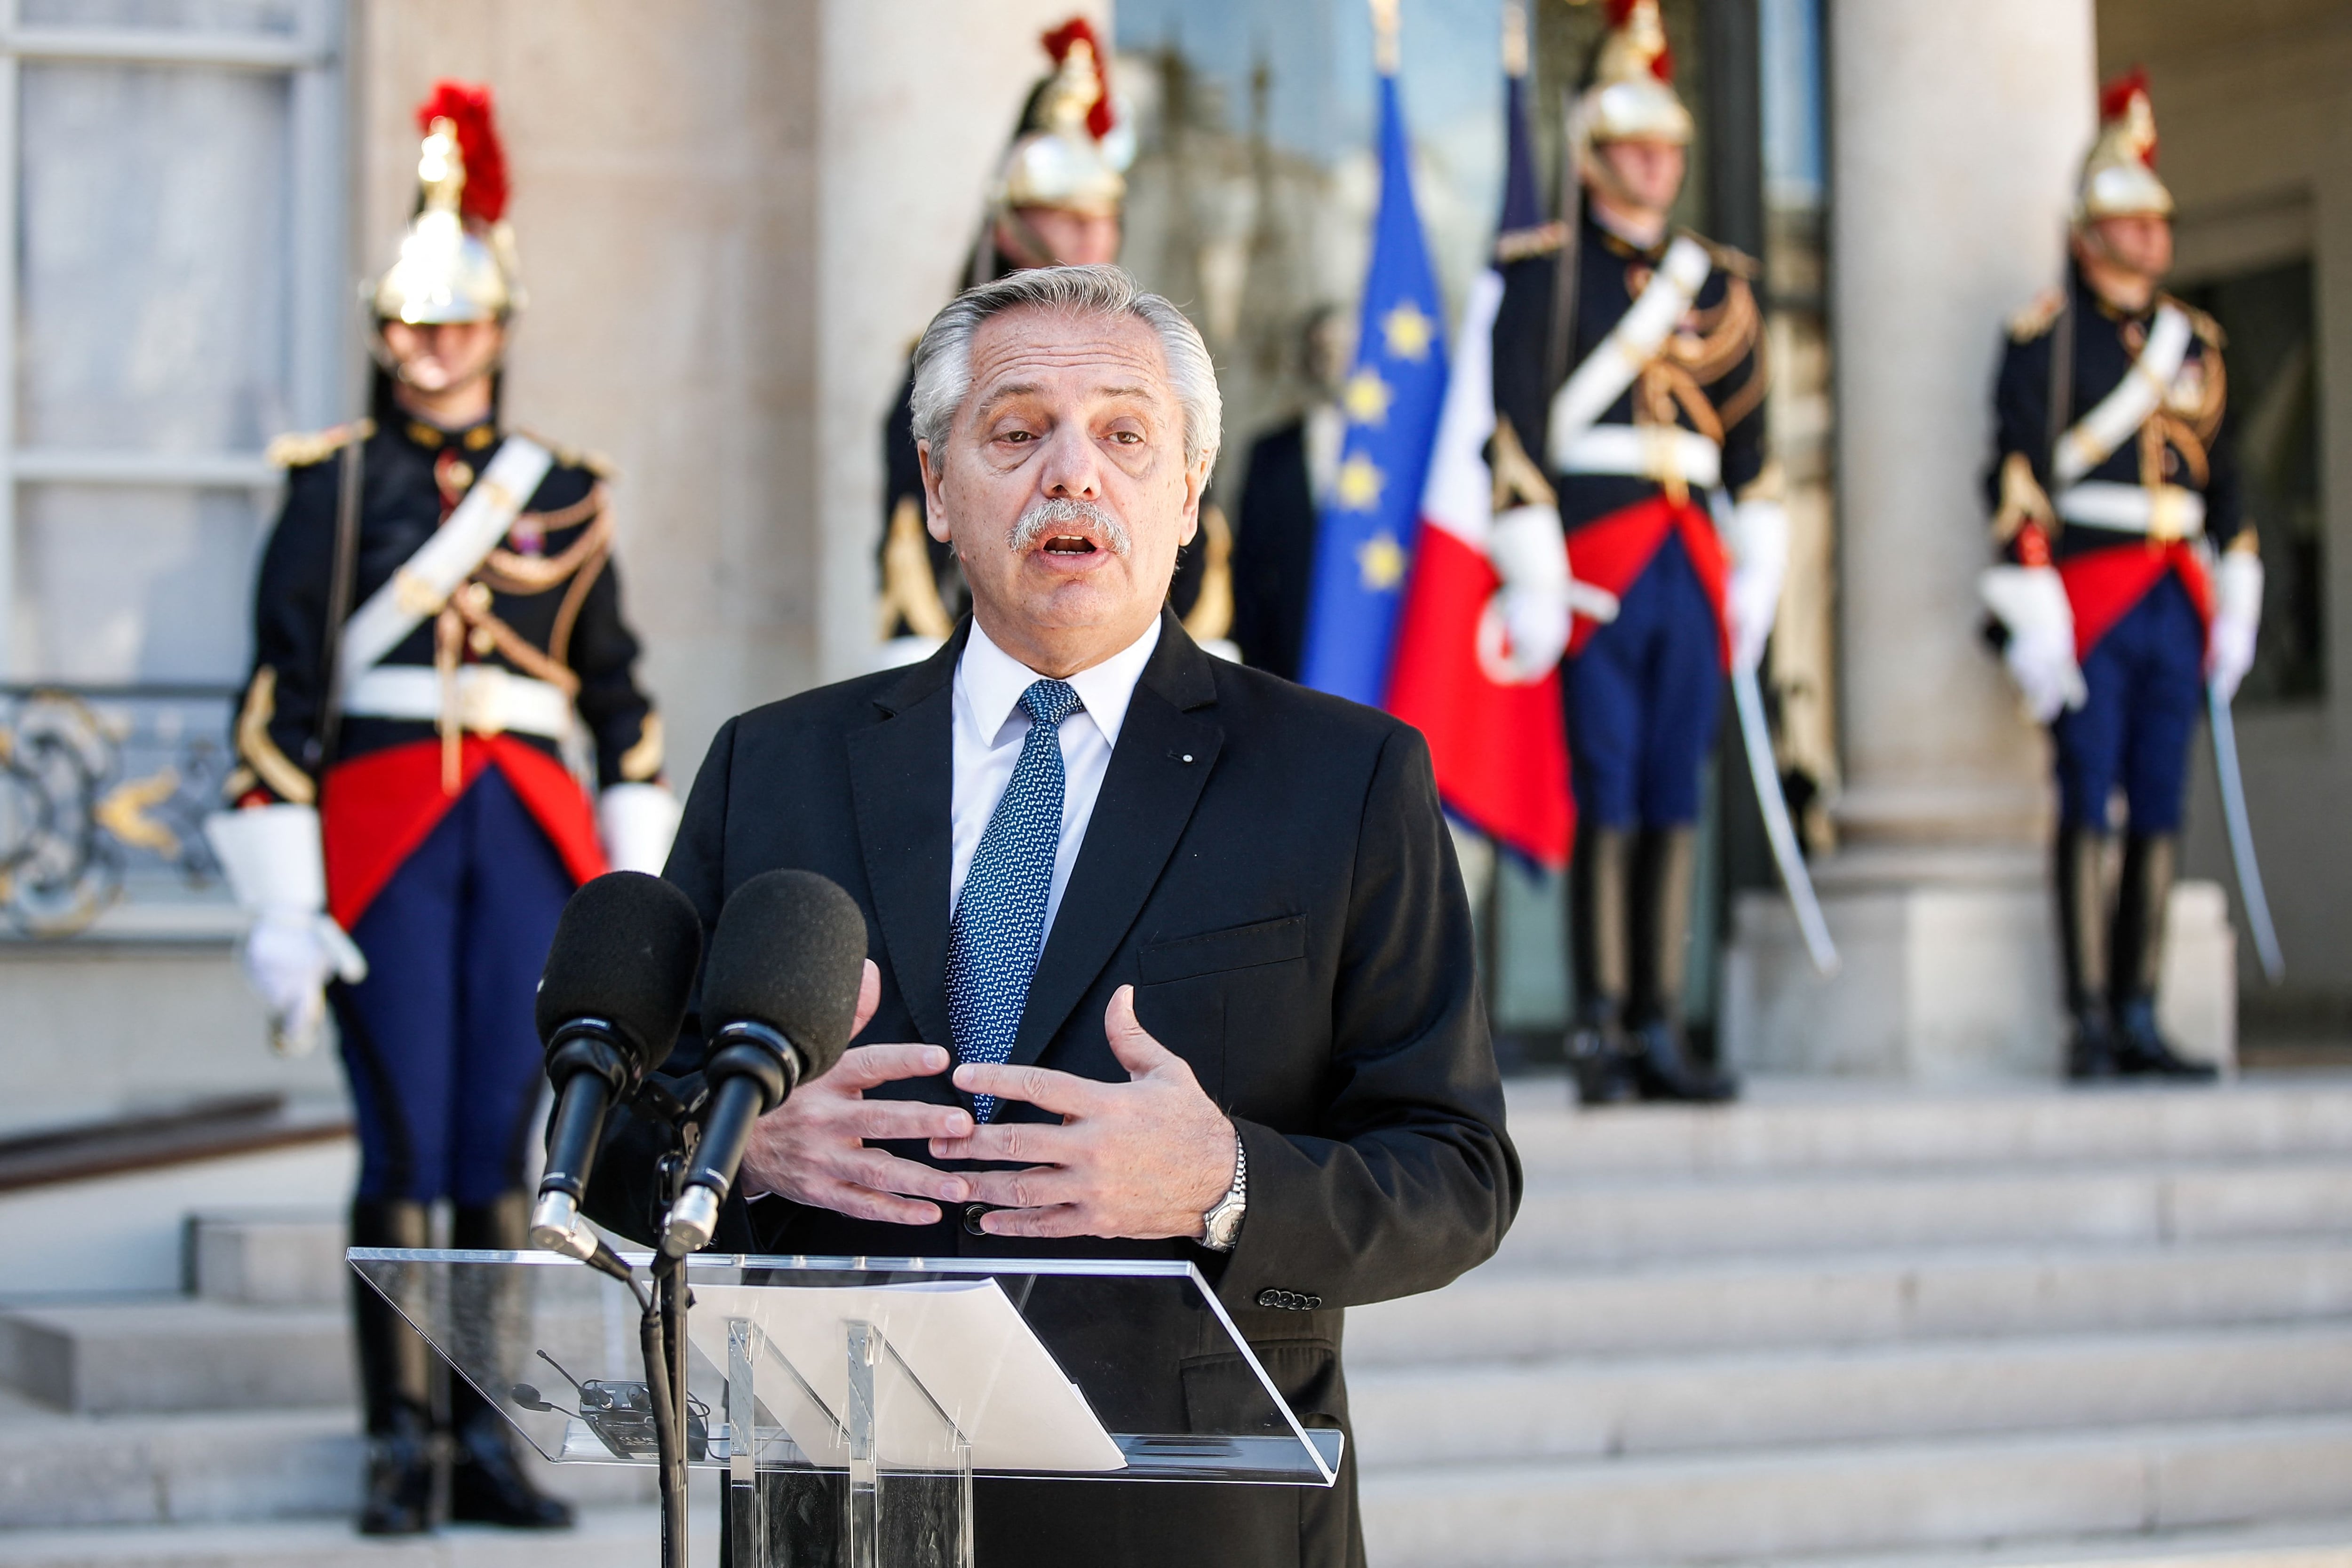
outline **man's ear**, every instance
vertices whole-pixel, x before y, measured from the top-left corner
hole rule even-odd
[[[1189,547],[1197,536],[1199,529],[1199,513],[1213,463],[1213,454],[1209,454],[1187,468],[1184,479],[1185,492],[1181,513],[1183,526],[1179,547]]]
[[[919,440],[916,444],[921,472],[926,502],[926,528],[931,538],[941,543],[951,543],[947,512],[940,488],[940,475],[932,463],[929,443]]]

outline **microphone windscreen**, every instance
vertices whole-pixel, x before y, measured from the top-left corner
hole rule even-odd
[[[799,869],[764,872],[740,886],[722,906],[703,978],[700,1015],[708,1030],[736,1021],[757,1022],[777,1030],[803,1056],[802,1081],[820,1075],[837,1061],[852,1032],[868,939],[864,915],[853,898],[836,883],[821,874]]]
[[[576,890],[560,917],[535,1001],[535,1021],[543,1045],[565,1024],[584,1018],[604,1019],[619,1027],[640,1073],[657,1065],[679,1031],[701,953],[701,925],[696,907],[683,891],[662,878],[624,870],[594,878]]]

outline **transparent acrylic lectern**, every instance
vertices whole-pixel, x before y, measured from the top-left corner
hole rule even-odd
[[[1194,1267],[1182,1261],[794,1258],[703,1255],[690,1259],[687,1451],[690,1467],[725,1471],[725,1531],[733,1568],[971,1568],[974,1477],[1330,1486],[1339,1469],[1341,1433],[1301,1427]],[[351,1264],[549,1460],[654,1466],[656,1443],[639,1347],[640,1306],[621,1282],[554,1253],[352,1249]],[[643,1274],[645,1256],[623,1254]]]

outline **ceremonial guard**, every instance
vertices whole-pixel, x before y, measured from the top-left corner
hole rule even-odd
[[[1610,23],[1568,125],[1574,175],[1559,222],[1500,238],[1506,284],[1494,330],[1496,520],[1491,544],[1514,662],[1532,673],[1559,657],[1578,826],[1571,863],[1571,940],[1578,1016],[1570,1044],[1581,1099],[1722,1100],[1736,1092],[1729,1078],[1689,1060],[1680,1019],[1704,763],[1716,738],[1723,674],[1735,663],[1752,670],[1764,652],[1785,570],[1787,526],[1764,445],[1762,328],[1747,256],[1668,225],[1682,183],[1693,120],[1672,86],[1670,55],[1654,0],[1612,0]]]
[[[1032,88],[991,192],[986,218],[961,281],[968,287],[1034,267],[1114,263],[1119,255],[1126,168],[1133,158],[1133,138],[1112,97],[1107,62],[1089,21],[1076,16],[1040,39],[1054,68]],[[950,545],[927,527],[922,478],[911,423],[912,363],[885,426],[886,495],[877,623],[885,664],[927,658],[950,632],[969,603]],[[1190,633],[1212,651],[1233,657],[1232,529],[1213,497],[1202,506],[1199,548],[1182,550],[1171,596]]]
[[[639,646],[622,618],[604,466],[505,427],[499,417],[499,364],[520,296],[488,90],[444,81],[421,109],[420,204],[394,264],[373,291],[378,362],[369,420],[273,448],[289,472],[284,510],[265,553],[255,601],[255,667],[236,727],[235,810],[215,818],[210,831],[240,898],[257,915],[243,956],[285,1051],[313,1044],[331,993],[362,1155],[350,1236],[361,1247],[428,1246],[430,1206],[448,1201],[455,1247],[506,1249],[527,1246],[523,1162],[541,1080],[532,995],[560,913],[575,884],[614,865],[658,871],[677,811],[664,784],[660,723],[632,674]],[[371,1453],[362,1531],[404,1534],[432,1526],[441,1429],[448,1434],[451,1517],[528,1528],[568,1525],[570,1509],[531,1487],[494,1406],[456,1377],[437,1414],[426,1347],[375,1292],[355,1288],[355,1327]],[[480,1333],[513,1310],[479,1283],[456,1315]],[[591,770],[602,792],[593,803],[579,777]]]
[[[2079,181],[2067,282],[2014,321],[1996,386],[1996,450],[1986,486],[2001,563],[1984,574],[1983,595],[2000,624],[2004,659],[2034,716],[2052,727],[2060,805],[2055,871],[2062,956],[2073,1030],[2067,1072],[2079,1081],[2123,1073],[2210,1079],[2212,1067],[2181,1060],[2158,1031],[2155,1011],[2168,896],[2175,874],[2189,740],[2209,693],[2223,707],[2252,663],[2263,581],[2252,526],[2242,515],[2227,423],[2221,334],[2210,317],[2158,291],[2171,258],[2171,196],[2154,171],[2157,132],[2145,78],[2136,71],[2102,93],[2102,128]],[[2107,866],[2116,838],[2112,799],[2120,789],[2125,807],[2120,886],[2110,908]]]

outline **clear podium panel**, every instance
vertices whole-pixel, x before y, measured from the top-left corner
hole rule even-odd
[[[846,1492],[850,1530],[856,1530],[860,1500],[890,1478],[904,1496],[928,1477],[952,1490],[973,1475],[1328,1486],[1336,1479],[1342,1435],[1302,1427],[1193,1266],[1179,1261],[703,1256],[690,1259],[687,1450],[691,1466],[727,1470],[742,1497],[759,1474],[799,1470]],[[352,1249],[350,1263],[551,1461],[654,1465],[656,1448],[639,1344],[640,1307],[627,1286],[556,1253]],[[622,1254],[645,1281],[646,1254]]]

